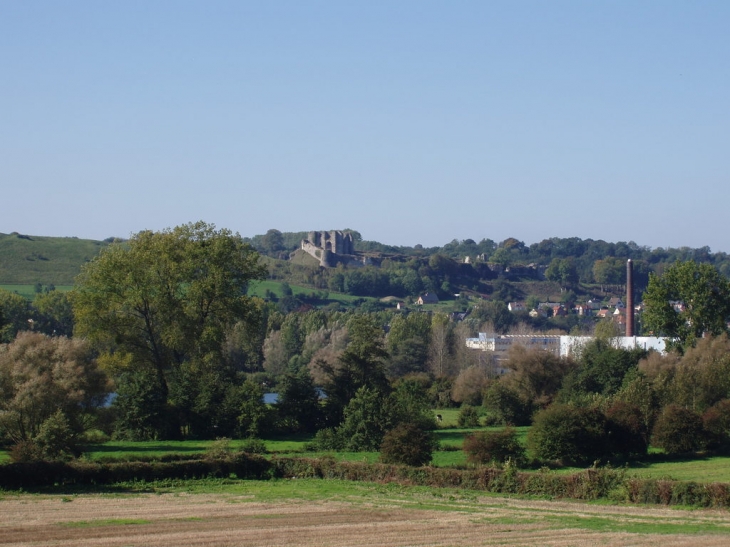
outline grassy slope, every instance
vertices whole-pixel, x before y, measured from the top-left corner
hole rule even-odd
[[[0,234],[0,283],[8,285],[33,285],[38,282],[44,285],[53,284],[59,286],[72,285],[80,270],[81,265],[97,256],[101,249],[106,246],[105,242],[72,238],[66,238],[35,236],[28,236],[15,234]]]

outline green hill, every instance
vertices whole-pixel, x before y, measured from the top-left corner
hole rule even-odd
[[[45,285],[72,285],[80,270],[82,264],[94,258],[109,242],[79,239],[74,237],[49,237],[24,235],[14,232],[10,234],[0,234],[0,284],[17,285],[32,285],[38,283]]]

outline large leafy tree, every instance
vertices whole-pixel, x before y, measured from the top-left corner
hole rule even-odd
[[[75,432],[83,430],[83,415],[102,404],[107,393],[108,383],[107,377],[98,369],[93,352],[88,343],[82,340],[63,337],[49,337],[39,333],[23,332],[11,343],[0,345],[0,435],[10,442],[35,441],[43,428],[43,424],[60,411]]]
[[[678,262],[671,266],[660,277],[651,273],[644,299],[646,310],[642,317],[646,328],[671,339],[669,345],[683,351],[687,348],[694,346],[699,338],[706,334],[717,335],[728,332],[727,322],[730,318],[730,281],[711,264],[688,261]]]
[[[193,364],[203,372],[210,372],[224,362],[223,351],[226,335],[235,323],[241,321],[255,327],[257,321],[256,308],[246,295],[249,282],[263,278],[266,269],[259,263],[259,255],[238,234],[198,221],[159,232],[144,231],[133,236],[128,242],[110,245],[98,257],[83,268],[72,298],[76,320],[76,332],[96,343],[103,353],[102,360],[116,369],[151,371],[156,376],[163,398],[167,400],[169,384],[184,364]]]

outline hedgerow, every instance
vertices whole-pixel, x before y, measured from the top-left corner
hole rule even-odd
[[[378,463],[336,461],[333,457],[313,458],[273,458],[268,460],[258,455],[235,453],[217,460],[207,458],[173,461],[119,462],[49,462],[11,463],[0,466],[0,488],[7,490],[30,489],[49,486],[100,485],[128,482],[147,482],[174,479],[231,478],[255,480],[305,478],[313,478],[480,490],[494,493],[528,495],[586,500],[606,499],[632,503],[710,507],[730,507],[730,484],[687,482],[627,477],[624,469],[593,468],[569,475],[558,474],[545,470],[538,472],[522,472],[509,462],[503,468],[483,467],[468,469],[416,467]]]

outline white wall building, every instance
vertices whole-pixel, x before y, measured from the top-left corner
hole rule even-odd
[[[465,345],[470,348],[496,353],[497,358],[505,358],[510,347],[514,345],[521,345],[529,350],[546,350],[557,356],[564,357],[574,353],[595,337],[589,336],[552,335],[502,335],[491,333],[479,333],[478,338],[468,338]],[[637,336],[629,337],[621,336],[612,339],[617,346],[626,349],[632,349],[639,348],[647,350],[654,350],[660,353],[666,353],[665,339],[656,337],[641,337]]]

